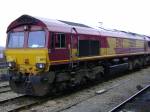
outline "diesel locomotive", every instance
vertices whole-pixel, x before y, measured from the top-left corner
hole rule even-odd
[[[7,28],[7,38],[5,54],[9,71],[8,75],[10,86],[14,92],[20,93],[28,95],[39,96],[43,96],[49,94],[58,90],[62,90],[68,87],[72,87],[81,85],[91,80],[97,80],[106,75],[112,73],[116,73],[122,71],[132,70],[136,68],[139,68],[150,63],[150,40],[148,36],[127,32],[122,31],[105,29],[101,28],[96,29],[83,24],[65,21],[59,20],[54,20],[36,17],[31,16],[27,15],[22,15],[22,16],[13,21]]]

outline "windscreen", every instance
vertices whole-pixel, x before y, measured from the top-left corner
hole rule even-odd
[[[31,31],[30,33],[29,31],[28,45],[29,48],[40,48],[45,47],[45,32],[43,31]]]
[[[24,32],[11,32],[13,33],[9,33],[8,42],[8,43],[7,47],[10,48],[22,48],[24,45]]]

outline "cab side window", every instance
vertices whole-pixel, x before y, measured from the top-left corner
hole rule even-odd
[[[55,42],[55,47],[58,48],[65,48],[66,46],[66,37],[64,33],[56,33]]]

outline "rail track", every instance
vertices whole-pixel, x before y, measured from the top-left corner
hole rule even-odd
[[[6,81],[2,82],[0,82],[0,93],[3,93],[11,91],[11,87],[10,89],[8,82]]]
[[[53,100],[49,100],[41,105],[35,106],[32,107],[27,109],[24,111],[22,112],[34,111],[39,112],[43,111],[54,112],[59,112],[67,110],[70,108],[71,108],[81,103],[93,98],[94,97],[101,94],[109,91],[115,88],[118,88],[119,86],[123,86],[132,81],[135,81],[131,78],[132,79],[126,79],[123,81],[117,80],[111,84],[111,80],[110,83],[111,86],[108,85],[103,88],[100,87],[102,86],[97,86],[93,87],[93,86],[84,90],[80,91],[81,90],[74,92],[72,93],[74,94],[64,95],[58,98],[56,98]],[[98,89],[99,88],[101,89]]]
[[[9,82],[7,81],[0,81],[0,87],[9,85]]]
[[[76,105],[84,101],[97,95],[99,95],[94,92],[96,91],[91,91],[91,93],[85,97],[82,96],[84,96],[84,94],[82,94],[76,98],[72,101],[67,102],[69,101],[67,100],[71,100],[70,95],[67,95],[71,93],[68,93],[62,95],[64,96],[60,96],[63,94],[57,94],[52,97],[46,97],[48,98],[43,97],[39,98],[41,97],[32,97],[24,95],[23,95],[16,97],[0,101],[0,111],[7,112],[11,112],[23,110],[25,109],[25,110],[35,105],[38,105],[48,101],[50,105],[48,106],[51,108],[48,108],[50,112],[59,112]],[[115,85],[110,88],[107,88],[107,90],[111,89],[117,86],[124,84],[125,82],[122,83],[118,85]],[[55,99],[58,104],[59,105],[52,105]],[[89,89],[84,92],[87,93],[92,88],[89,88]],[[80,98],[82,97],[83,97],[84,98]]]
[[[42,102],[43,101],[45,100],[40,100],[39,98],[31,97],[24,95],[22,95],[14,98],[7,99],[2,101],[0,101],[0,111],[5,112],[14,112],[15,110],[15,112],[20,110],[34,105]]]
[[[29,108],[26,110],[29,111],[34,110],[38,112],[43,111],[54,112],[58,112],[63,111],[74,106],[91,98],[103,93],[108,91],[112,89],[122,85],[128,82],[130,80],[126,80],[128,81],[125,81],[121,83],[116,84],[110,87],[111,86],[104,88],[106,89],[102,89],[102,91],[97,93],[97,91],[96,93],[97,89],[93,87],[88,88],[82,91],[75,90],[76,92],[77,93],[73,94],[68,93],[64,94],[59,97],[60,96],[50,99],[51,100],[47,100],[46,105],[44,104],[41,105],[44,107],[40,107],[40,104],[39,107],[38,105],[39,109],[35,107]]]
[[[126,81],[121,83],[119,83],[114,85],[110,87],[108,87],[104,89],[93,91],[94,87],[92,90],[92,87],[85,91],[86,92],[82,94],[81,95],[81,96],[75,98],[70,102],[69,103],[65,101],[69,100],[67,99],[71,100],[70,96],[67,96],[65,99],[64,97],[62,102],[62,99],[57,99],[60,100],[56,102],[58,102],[58,106],[57,106],[53,109],[47,110],[50,112],[58,112],[63,111],[67,109],[77,105],[78,104],[87,100],[96,96],[104,93],[112,89],[122,85],[128,82],[129,80]],[[83,97],[85,93],[86,94],[89,92],[90,94],[85,97]],[[62,104],[62,106],[60,106],[60,101]]]
[[[38,105],[47,101],[55,98],[56,97],[58,96],[56,94],[54,97],[48,96],[50,97],[36,97],[24,95],[18,95],[18,96],[10,98],[4,99],[5,100],[0,100],[0,112],[2,111],[3,112],[14,112],[19,111],[25,109],[27,109],[35,105]]]
[[[11,87],[10,89],[9,85],[3,85],[5,86],[0,86],[0,93],[3,93],[11,91]]]
[[[150,83],[149,85],[142,89],[138,92],[123,102],[108,112],[134,112],[132,111],[137,112],[149,112],[150,108],[149,105],[150,107]]]
[[[114,86],[107,86],[103,89],[99,91],[94,87],[89,88],[84,91],[84,90],[80,93],[78,97],[76,94],[72,96],[70,93],[59,97],[61,95],[59,95],[52,97],[43,98],[31,97],[23,95],[17,97],[11,98],[1,101],[0,102],[0,111],[5,112],[11,112],[23,110],[32,110],[32,107],[34,111],[34,106],[38,106],[39,107],[41,103],[43,106],[43,103],[48,102],[46,109],[43,108],[41,111],[46,111],[48,110],[50,112],[59,112],[67,109],[91,98],[95,96],[104,92],[106,92],[116,87],[120,86],[129,82],[130,81],[129,79],[120,83],[116,83],[112,85]],[[96,94],[95,91],[98,91]],[[79,91],[76,93],[81,92]],[[118,82],[120,82],[119,80]],[[88,92],[88,96],[87,94]],[[38,109],[37,110],[38,112]]]

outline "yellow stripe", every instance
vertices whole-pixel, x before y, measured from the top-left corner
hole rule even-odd
[[[94,59],[97,59],[110,58],[118,56],[121,57],[122,56],[126,56],[137,55],[146,54],[150,54],[147,52],[148,53],[144,52],[139,52],[141,53],[136,53],[124,54],[110,55],[97,56],[85,57],[78,58],[78,60],[87,60],[92,59],[90,60]]]
[[[51,63],[55,63],[62,62],[69,62],[69,60],[59,60],[57,61],[51,61]]]
[[[82,57],[75,60],[74,61],[79,60],[83,61],[81,60],[87,60],[100,59],[109,58],[116,57],[120,56],[118,57],[125,56],[137,55],[146,54],[150,54],[147,52],[139,52],[141,53],[136,53],[124,54],[110,55],[96,56],[86,57]],[[59,60],[57,61],[51,61],[51,63],[59,63],[64,62],[68,62],[71,60]]]

